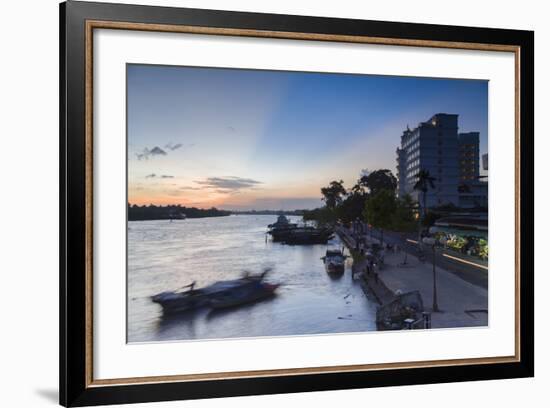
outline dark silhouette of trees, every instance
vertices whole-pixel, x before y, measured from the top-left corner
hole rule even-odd
[[[383,246],[383,234],[385,229],[390,229],[394,221],[394,217],[397,206],[397,201],[395,195],[392,191],[383,189],[379,191],[375,194],[371,194],[367,200],[364,212],[364,216],[368,223],[381,231],[381,243]]]
[[[362,177],[359,181],[359,184],[368,188],[370,194],[374,195],[383,190],[387,190],[395,193],[397,185],[397,179],[389,169],[382,169],[371,172],[367,175]]]
[[[414,212],[417,208],[417,205],[409,194],[405,194],[404,196],[396,200],[396,205],[393,217],[391,229],[395,231],[406,232],[413,232],[416,227],[416,222],[414,216]]]
[[[201,209],[194,207],[186,207],[179,205],[173,205],[159,206],[153,205],[145,206],[147,205],[140,206],[128,204],[128,221],[155,220],[166,220],[173,219],[196,218],[226,216],[231,215],[231,212],[217,209],[213,207],[209,209]]]
[[[347,193],[343,185],[343,179],[338,181],[331,181],[328,187],[321,188],[321,193],[323,196],[323,202],[324,200],[328,209],[333,210],[340,204]]]

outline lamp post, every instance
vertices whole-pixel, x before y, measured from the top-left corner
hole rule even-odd
[[[433,303],[432,308],[433,312],[440,312],[438,305],[437,298],[437,293],[436,270],[436,249],[435,247],[436,241],[434,238],[426,237],[422,241],[422,242],[432,247],[432,251],[433,259],[432,257],[433,267]]]

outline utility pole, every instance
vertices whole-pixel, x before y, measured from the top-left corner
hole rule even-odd
[[[436,263],[436,243],[435,238],[425,237],[422,242],[432,247],[432,252],[433,258],[432,256],[433,270],[433,301],[432,308],[433,312],[440,312],[438,305],[437,296]]]

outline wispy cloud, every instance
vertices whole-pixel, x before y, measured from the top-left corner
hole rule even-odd
[[[244,189],[252,189],[263,183],[260,181],[248,178],[232,177],[211,177],[204,180],[195,181],[195,183],[200,185],[204,188],[213,189],[217,192],[233,192]]]
[[[158,178],[165,179],[174,178],[174,176],[172,175],[158,175],[154,173],[153,173],[146,175],[145,178]]]
[[[136,153],[136,157],[140,160],[147,160],[151,157],[158,156],[164,156],[167,154],[164,150],[157,146],[156,146],[151,149],[145,147],[141,153]]]
[[[172,144],[174,143],[170,142],[164,146],[167,150],[168,149],[172,151],[176,150],[182,147],[183,145],[180,143]]]
[[[196,145],[193,143],[188,144],[184,145],[181,143],[176,143],[168,142],[164,147],[169,150],[172,151],[174,151],[181,148],[188,149]]]

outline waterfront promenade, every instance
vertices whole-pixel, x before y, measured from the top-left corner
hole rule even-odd
[[[413,255],[402,251],[385,250],[384,264],[370,275],[364,274],[366,286],[382,305],[391,299],[391,294],[399,291],[403,293],[418,290],[421,294],[425,310],[432,312],[433,294],[433,265],[431,259],[431,252],[427,252],[427,259],[423,262]],[[437,291],[438,306],[441,311],[432,314],[432,328],[439,328],[486,326],[488,322],[488,292],[486,288],[474,284],[463,279],[456,274],[436,265]],[[348,229],[340,227],[337,231],[347,246],[352,249],[355,245],[355,241]],[[365,267],[359,262],[356,268],[356,272],[363,272]],[[367,238],[368,244],[379,243],[377,238]],[[373,282],[374,278],[376,272],[378,282]]]

